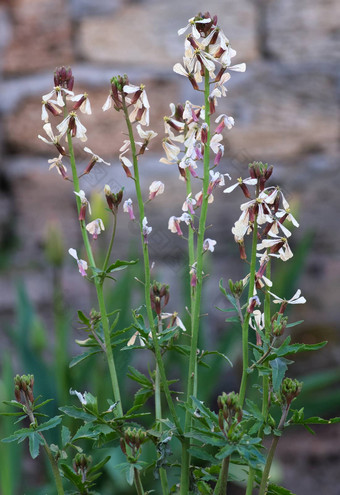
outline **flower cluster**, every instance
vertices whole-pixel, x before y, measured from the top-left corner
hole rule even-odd
[[[247,260],[244,238],[252,232],[256,236],[257,242],[256,250],[259,261],[259,266],[255,273],[254,288],[250,290],[253,294],[249,301],[248,312],[254,315],[249,325],[256,330],[261,330],[264,326],[263,314],[255,307],[261,304],[257,294],[257,290],[272,286],[272,281],[265,276],[267,265],[272,257],[278,258],[285,262],[293,257],[293,253],[289,245],[288,240],[292,235],[290,230],[284,225],[285,221],[289,221],[293,227],[299,227],[298,223],[292,214],[288,202],[279,186],[265,186],[271,176],[273,167],[259,162],[255,162],[249,165],[250,177],[245,179],[239,178],[237,182],[223,191],[229,194],[239,186],[248,201],[239,206],[242,212],[232,229],[235,240],[239,246],[241,259]],[[279,313],[283,314],[287,304],[302,304],[306,302],[299,289],[294,296],[289,300],[282,299],[269,291],[274,298],[273,302],[282,304]],[[255,193],[253,199],[248,186],[255,186]],[[244,280],[244,284],[249,278],[249,274]],[[262,340],[257,335],[258,343]]]
[[[83,142],[87,141],[86,131],[86,127],[81,123],[77,114],[78,109],[83,114],[91,115],[91,105],[87,93],[74,94],[73,90],[74,82],[74,77],[70,68],[60,67],[55,70],[54,75],[54,87],[50,92],[42,96],[42,112],[41,117],[44,122],[43,128],[47,136],[38,136],[44,143],[54,146],[58,152],[58,157],[47,160],[50,165],[49,169],[56,168],[58,173],[65,179],[71,181],[67,174],[67,168],[63,161],[71,155],[72,138],[76,138]],[[105,229],[102,219],[98,218],[85,225],[86,215],[87,213],[91,214],[91,207],[84,191],[80,189],[78,183],[80,178],[85,175],[89,174],[97,163],[102,163],[110,167],[110,162],[105,161],[96,154],[88,147],[84,147],[84,152],[90,154],[91,158],[82,174],[78,176],[75,167],[71,166],[74,185],[76,190],[74,192],[77,198],[79,213],[79,221],[84,224],[86,231],[92,235],[93,239],[97,239],[98,235]],[[75,249],[70,248],[69,252],[72,257],[76,259],[81,276],[86,276],[86,272],[88,268],[87,262],[79,258]],[[60,123],[56,125],[54,130],[50,121],[50,117],[62,119],[62,115],[64,118]],[[64,138],[64,144],[61,143]]]
[[[201,14],[189,19],[187,27],[178,31],[179,36],[190,30],[184,42],[185,53],[183,59],[183,64],[176,63],[173,69],[177,74],[187,77],[195,90],[200,90],[200,85],[204,86],[205,100],[204,105],[199,106],[187,101],[183,104],[170,104],[171,115],[164,117],[164,125],[167,136],[162,143],[165,155],[160,161],[166,164],[174,164],[178,166],[180,180],[187,181],[187,196],[182,207],[182,214],[178,216],[171,216],[168,223],[168,227],[171,232],[183,236],[181,222],[185,223],[193,232],[198,232],[194,222],[203,203],[212,203],[214,199],[213,192],[215,188],[225,186],[225,178],[231,179],[229,175],[213,170],[219,165],[224,154],[223,138],[222,131],[231,129],[235,124],[234,117],[222,114],[214,118],[219,99],[227,94],[226,82],[231,78],[230,71],[245,71],[245,64],[231,65],[231,59],[236,55],[236,51],[231,48],[229,40],[218,25],[216,16],[211,17],[209,13]],[[213,251],[216,243],[213,239],[205,239],[203,245],[203,251]],[[197,179],[196,184],[200,185],[198,192],[194,193],[191,187],[191,179]],[[214,156],[211,165],[203,166],[203,172],[200,171],[200,164],[209,162],[210,152]],[[216,125],[210,124],[213,117]],[[195,265],[191,263],[191,272]]]

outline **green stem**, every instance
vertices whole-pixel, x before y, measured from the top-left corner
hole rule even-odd
[[[155,408],[156,420],[158,423],[158,428],[161,433],[162,431],[162,421],[161,423],[162,416],[161,393],[161,383],[159,369],[157,362],[156,361],[155,378]],[[159,471],[163,495],[169,495],[169,490],[166,470],[161,467]],[[158,333],[160,334],[162,331],[162,321],[160,317],[158,317]]]
[[[197,240],[196,253],[196,271],[197,283],[193,295],[193,306],[191,316],[191,344],[188,373],[187,390],[187,403],[191,404],[191,398],[197,391],[197,351],[201,305],[201,301],[203,278],[202,274],[203,264],[203,246],[205,231],[209,197],[207,193],[209,184],[210,156],[210,135],[209,92],[210,92],[209,81],[209,72],[205,68],[205,87],[204,91],[205,101],[205,122],[208,126],[208,134],[207,141],[204,147],[204,152],[203,165],[204,169],[203,178],[203,195]],[[181,472],[180,495],[186,495],[189,493],[189,483],[190,455],[188,451],[190,443],[187,439],[182,446],[182,467]],[[190,411],[186,410],[184,431],[189,432],[191,428],[192,417]]]
[[[214,491],[214,495],[225,495],[227,494],[227,490],[228,472],[229,468],[230,456],[227,457],[223,459],[221,468],[217,484]]]
[[[276,435],[273,439],[267,458],[264,470],[262,476],[259,492],[259,495],[265,495],[267,491],[267,484],[269,476],[272,463],[280,436]],[[289,409],[287,405],[283,410],[282,415],[280,422],[278,426],[278,430],[281,431],[283,430]]]
[[[244,402],[246,390],[248,373],[248,348],[249,344],[248,340],[249,326],[250,313],[246,311],[242,328],[242,353],[243,357],[242,376],[239,394],[240,402],[240,407],[242,407]],[[257,215],[255,215],[253,230],[252,252],[251,257],[251,262],[249,283],[248,298],[248,304],[251,297],[253,297],[255,279],[256,261],[257,235],[258,226],[257,223]]]
[[[116,410],[119,416],[123,415],[119,385],[114,360],[110,337],[110,330],[104,298],[102,282],[94,271],[94,281],[96,289],[104,336],[106,354],[114,396],[114,400],[118,403]],[[72,137],[68,131],[67,136],[72,174],[75,192],[79,192],[80,188],[77,173],[73,146]],[[84,221],[80,221],[80,227],[84,244],[89,262],[90,267],[96,268],[96,266],[92,250]],[[77,208],[79,213],[81,205],[80,198],[76,195]]]
[[[131,121],[130,121],[126,104],[123,95],[123,108],[130,141],[133,161],[134,177],[135,187],[139,210],[139,219],[141,238],[143,249],[144,271],[144,278],[145,300],[147,314],[151,331],[155,351],[155,355],[165,396],[174,422],[180,435],[182,435],[182,429],[172,400],[166,376],[156,329],[151,305],[150,292],[150,267],[148,245],[144,238],[143,231],[144,208],[140,183],[138,163],[136,148]]]
[[[250,467],[249,470],[247,485],[246,491],[246,495],[252,495],[253,489],[253,485],[255,477],[255,471],[254,469]]]
[[[138,495],[144,495],[144,491],[140,477],[140,474],[138,469],[136,468],[134,468],[134,482],[136,490]]]
[[[262,411],[264,422],[266,422],[268,414],[269,408],[269,376],[265,375],[263,378],[263,390],[262,407]],[[270,295],[268,291],[266,291],[264,303],[264,313],[265,333],[266,339],[269,340],[271,329],[270,306]],[[270,280],[271,274],[271,265],[269,260],[267,264],[266,271],[266,277]],[[265,366],[269,367],[269,363]]]
[[[117,216],[116,213],[113,213],[114,220],[113,221],[113,229],[111,238],[110,242],[105,259],[103,266],[103,272],[105,272],[107,268],[113,245],[115,237],[116,231],[117,220]]]
[[[41,433],[40,435],[44,441],[44,447],[51,466],[54,477],[58,495],[64,495],[64,491],[62,481],[59,470],[58,465],[55,459],[52,454],[50,449],[43,435]]]

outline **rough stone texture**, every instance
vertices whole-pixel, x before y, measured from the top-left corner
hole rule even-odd
[[[3,67],[5,74],[22,74],[63,64],[67,65],[73,62],[73,56],[71,42],[71,25],[67,15],[67,3],[63,0],[36,0],[32,2],[28,0],[16,0],[10,3],[9,9],[13,29],[12,38],[4,54]]]
[[[207,8],[206,2],[202,0],[193,2],[184,2],[177,0],[170,2],[150,0],[145,2],[129,4],[111,16],[103,18],[86,18],[81,21],[79,28],[78,48],[82,56],[86,59],[114,64],[129,61],[139,65],[153,66],[157,68],[169,68],[182,57],[184,35],[178,38],[177,29],[186,25],[188,19],[200,10],[205,12]],[[222,2],[215,0],[209,2],[209,11],[218,12],[221,25],[225,25],[225,30],[234,47],[237,42],[237,50],[242,60],[250,61],[257,57],[256,38],[256,18],[254,6],[251,2],[244,0],[236,4],[230,0]]]
[[[269,0],[267,9],[268,45],[269,50],[272,55],[282,61],[296,63],[313,63],[315,68],[326,63],[339,62],[340,58],[339,47],[340,32],[339,28],[340,6],[338,0],[316,0],[312,2],[308,0],[301,0],[297,2],[293,0]]]
[[[101,109],[109,90],[109,80],[113,75],[127,73],[133,83],[146,83],[151,107],[151,128],[160,133],[141,162],[142,187],[146,191],[152,179],[164,180],[166,187],[165,194],[146,207],[149,223],[154,229],[150,238],[150,252],[160,278],[176,288],[171,297],[171,310],[182,303],[179,289],[180,267],[185,257],[184,241],[166,229],[169,215],[179,215],[184,196],[184,184],[177,181],[177,169],[158,163],[162,155],[163,115],[169,112],[168,103],[199,98],[185,79],[171,72],[173,64],[182,58],[183,38],[177,37],[177,30],[201,9],[218,13],[220,22],[238,54],[236,62],[247,61],[246,74],[233,73],[228,88],[228,96],[217,108],[217,112],[235,116],[236,126],[225,134],[225,153],[220,168],[223,173],[229,172],[233,178],[246,175],[245,168],[253,159],[277,164],[273,183],[280,183],[302,225],[292,241],[293,251],[310,231],[314,233],[303,276],[298,282],[309,304],[297,308],[293,318],[306,320],[301,330],[294,328],[293,337],[311,343],[328,338],[332,343],[312,367],[339,366],[339,329],[338,312],[340,268],[339,250],[340,238],[337,215],[340,182],[337,145],[338,113],[336,50],[338,13],[339,7],[335,1],[251,0],[211,0],[208,8],[206,0],[147,0],[141,1],[105,0],[98,2],[91,0],[14,0],[0,3],[0,132],[0,238],[1,256],[7,242],[16,242],[10,266],[3,268],[0,284],[0,315],[10,319],[14,312],[16,279],[23,279],[40,314],[49,313],[52,283],[43,248],[47,224],[60,219],[65,239],[65,266],[63,272],[64,295],[71,306],[90,308],[94,298],[66,250],[70,247],[80,248],[81,243],[77,221],[72,184],[62,180],[55,171],[48,172],[47,159],[56,156],[54,150],[36,138],[43,133],[40,112],[41,96],[51,89],[55,65],[72,63],[76,81],[76,92],[89,90],[93,111],[92,118],[80,115],[88,130],[88,146],[113,165],[97,165],[94,173],[80,181],[87,194],[93,188],[101,189],[106,182],[115,190],[124,185],[126,198],[134,198],[132,181],[127,179],[119,163],[118,152],[124,138],[122,116],[113,110],[103,113]],[[217,242],[207,281],[205,302],[212,314],[212,327],[218,332],[225,332],[224,314],[212,310],[214,304],[225,308],[225,300],[215,291],[219,277],[239,279],[245,275],[229,231],[240,213],[239,204],[245,200],[239,190],[228,197],[221,190],[214,192],[216,199],[207,222],[215,225],[209,233]],[[301,475],[296,469],[312,470],[313,462],[297,466],[288,463],[297,451],[288,449],[283,456],[287,485],[296,493],[318,494],[324,489],[324,479],[332,479],[332,471],[326,471],[327,447],[316,461],[323,482],[300,485]],[[126,256],[127,246],[139,244],[138,229],[122,211],[119,215],[116,255]],[[81,150],[83,143],[76,143],[80,167],[86,166],[88,157]],[[338,485],[332,487],[325,489],[329,495],[337,495]]]

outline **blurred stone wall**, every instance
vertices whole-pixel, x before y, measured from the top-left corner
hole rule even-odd
[[[62,180],[54,171],[48,172],[47,160],[55,156],[54,150],[36,138],[39,133],[43,134],[40,113],[41,96],[49,92],[53,85],[53,69],[60,65],[71,65],[76,79],[76,92],[88,90],[94,115],[81,118],[88,129],[88,146],[113,166],[98,165],[95,173],[83,180],[82,186],[87,192],[94,187],[101,189],[106,182],[113,188],[125,187],[126,198],[133,195],[133,189],[119,165],[118,152],[124,138],[121,116],[112,110],[104,114],[101,109],[109,90],[109,80],[113,75],[127,73],[133,83],[146,83],[151,107],[151,128],[159,132],[159,141],[152,144],[141,166],[145,191],[152,180],[164,180],[166,187],[165,194],[148,207],[148,219],[154,229],[150,242],[150,250],[160,278],[175,287],[179,282],[179,267],[185,259],[183,241],[166,229],[169,215],[178,215],[185,196],[184,185],[177,181],[177,170],[159,163],[163,130],[162,117],[169,113],[169,103],[197,98],[187,80],[173,73],[172,66],[182,58],[183,38],[177,37],[177,30],[200,10],[217,14],[221,25],[237,52],[236,63],[247,62],[246,74],[234,73],[228,85],[228,94],[216,111],[234,116],[237,125],[226,136],[226,152],[220,169],[235,178],[246,175],[247,164],[255,159],[276,165],[273,183],[279,183],[298,215],[301,227],[292,240],[293,251],[304,243],[310,245],[303,273],[296,288],[301,287],[309,304],[297,309],[296,316],[306,320],[302,331],[306,342],[322,340],[325,336],[333,342],[331,349],[322,355],[320,366],[339,366],[340,235],[339,222],[339,189],[340,185],[339,152],[339,33],[340,3],[336,0],[211,0],[207,2],[200,0],[2,0],[0,4],[0,270],[0,315],[3,321],[13,321],[16,283],[25,283],[32,300],[48,321],[52,295],[52,275],[44,254],[47,226],[58,221],[63,232],[66,253],[69,247],[79,248],[80,242],[72,185]],[[243,274],[236,247],[231,240],[230,229],[239,215],[239,204],[244,201],[239,191],[227,197],[218,190],[209,220],[213,225],[210,236],[218,241],[207,285],[209,294],[216,294],[210,304],[224,305],[217,293],[216,285],[218,278],[241,278]],[[79,275],[73,260],[66,254],[63,278],[66,301],[86,309],[90,307],[91,296],[88,286]],[[125,214],[120,215],[116,256],[126,256],[127,246],[139,241],[137,233]],[[223,332],[223,319],[215,315],[217,329]],[[78,145],[81,164],[86,164],[86,158]],[[174,295],[172,299],[173,311],[180,299]]]
[[[125,186],[127,196],[133,192],[117,161],[117,153],[124,137],[120,115],[113,111],[104,113],[100,110],[108,93],[110,76],[127,72],[132,82],[146,84],[151,105],[151,128],[158,132],[160,139],[153,145],[143,164],[144,186],[156,178],[166,182],[166,192],[155,207],[150,206],[148,215],[154,228],[154,240],[150,252],[170,279],[176,280],[178,260],[183,254],[183,243],[167,230],[167,219],[170,214],[178,214],[185,193],[175,170],[159,163],[163,131],[162,117],[169,112],[168,103],[198,98],[186,80],[172,72],[172,65],[182,58],[183,39],[176,33],[197,11],[206,9],[207,1],[123,0],[13,0],[0,3],[1,152],[0,175],[1,200],[0,217],[2,254],[12,249],[12,255],[4,258],[0,288],[0,312],[12,312],[14,300],[13,282],[18,279],[24,280],[36,305],[47,307],[51,295],[51,286],[43,250],[47,224],[60,220],[67,247],[80,245],[71,184],[61,180],[54,171],[48,172],[47,159],[54,157],[54,151],[37,138],[38,133],[43,133],[40,112],[41,95],[48,92],[53,84],[53,69],[59,65],[71,65],[76,79],[76,91],[89,91],[94,116],[82,118],[88,129],[88,146],[114,165],[110,168],[98,166],[96,173],[82,182],[85,191],[109,183],[114,187]],[[335,0],[295,1],[291,0],[210,0],[209,11],[218,14],[220,23],[237,51],[236,63],[246,61],[246,74],[233,73],[228,88],[228,97],[219,104],[218,112],[235,116],[236,126],[226,137],[226,153],[221,167],[235,178],[246,173],[246,164],[255,159],[276,164],[275,178],[299,213],[301,228],[295,237],[295,246],[309,233],[313,234],[305,271],[300,283],[310,304],[298,312],[308,321],[337,328],[340,272],[338,202],[339,172],[338,164],[339,96],[338,49],[340,4]],[[230,229],[237,216],[241,195],[236,193],[231,197],[217,193],[218,200],[211,216],[218,245],[215,254],[217,275],[229,276],[227,264],[222,261],[226,256],[233,276],[243,275],[237,264],[237,250],[230,242]],[[89,296],[70,259],[64,271],[65,287],[71,302]],[[120,221],[121,239],[116,251],[121,252],[136,234],[124,215]],[[77,291],[70,289],[76,283]]]

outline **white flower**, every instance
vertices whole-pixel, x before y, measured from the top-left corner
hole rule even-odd
[[[183,236],[183,233],[180,226],[181,218],[182,217],[171,216],[169,219],[168,224],[168,228],[172,233],[176,233],[181,236]]]
[[[206,252],[208,250],[212,252],[214,251],[216,243],[217,243],[216,241],[209,238],[208,238],[204,240],[203,244],[203,248]]]
[[[249,223],[249,210],[244,210],[239,219],[235,222],[234,226],[231,230],[235,238],[236,243],[237,242],[241,242],[246,234],[249,234],[251,231],[251,227]]]
[[[92,113],[90,102],[87,93],[84,93],[67,98],[78,103],[74,106],[74,110],[76,110],[79,108],[82,113],[86,114],[91,115]]]
[[[59,143],[59,141],[60,135],[56,136],[54,136],[54,135],[51,124],[49,123],[45,123],[43,126],[43,128],[50,140],[51,141],[48,140],[44,137],[40,135],[37,137],[47,144],[51,145],[55,145]]]
[[[161,319],[166,319],[171,318],[171,322],[170,322],[169,326],[172,327],[176,326],[180,328],[181,328],[185,333],[186,329],[182,321],[178,316],[178,313],[176,312],[172,313],[161,313]]]
[[[168,164],[177,163],[178,159],[178,155],[181,151],[179,147],[171,142],[169,138],[163,139],[162,144],[162,145],[167,157],[167,159],[161,158],[160,161]]]
[[[123,211],[129,213],[130,219],[132,220],[136,219],[135,218],[133,210],[133,202],[131,198],[125,200],[123,204]]]
[[[91,161],[93,161],[106,164],[108,166],[112,165],[111,164],[105,161],[100,157],[94,153],[93,152],[90,148],[86,147],[84,147],[84,151],[92,155],[92,157]]]
[[[160,181],[153,181],[149,187],[149,200],[151,200],[155,198],[158,195],[162,194],[164,191],[164,183]]]
[[[111,93],[110,93],[107,98],[105,102],[102,107],[102,110],[105,111],[109,110],[112,106],[113,102]]]
[[[147,244],[147,237],[152,231],[152,227],[148,225],[147,217],[144,217],[142,221],[143,234],[144,238],[144,243]]]
[[[56,100],[52,100],[52,102],[57,104],[57,105],[62,107],[65,105],[63,97],[62,92],[66,95],[73,96],[74,94],[73,92],[60,86],[55,86],[52,91],[42,96],[42,100],[46,102],[50,100],[51,100],[52,97],[56,97]]]
[[[155,138],[158,134],[152,130],[146,131],[143,130],[140,124],[139,123],[136,127],[138,135],[140,136],[140,138],[149,142],[151,139]]]
[[[93,235],[93,239],[97,239],[98,235],[103,231],[105,230],[105,227],[103,221],[99,218],[95,220],[94,220],[86,225],[86,229],[89,233]]]
[[[253,185],[257,184],[257,179],[248,178],[243,180],[242,178],[238,178],[236,183],[231,186],[227,188],[222,192],[226,193],[230,193],[239,186],[240,186],[243,184],[249,185]]]
[[[194,17],[188,20],[188,24],[185,27],[178,30],[178,34],[179,36],[183,34],[187,29],[191,27],[192,29],[192,34],[195,39],[199,39],[200,38],[200,34],[196,27],[196,23],[203,24],[210,23],[211,19],[210,18],[206,19],[205,18],[201,19],[197,19]]]
[[[289,246],[287,239],[283,237],[276,237],[275,235],[275,239],[264,239],[261,243],[257,245],[257,250],[265,249],[270,248],[269,256],[280,257],[282,261],[286,261],[294,256]],[[273,233],[271,237],[274,237]]]
[[[62,155],[60,154],[58,158],[49,159],[48,162],[50,165],[49,170],[50,170],[55,167],[56,167],[59,174],[64,178],[66,178],[66,174],[67,170],[66,166],[62,163]]]
[[[85,142],[87,139],[86,132],[87,130],[85,126],[81,124],[75,112],[71,112],[57,127],[57,128],[62,136],[69,130],[72,136],[73,137],[78,137],[81,141]]]
[[[244,63],[240,63],[242,64],[237,64],[233,66],[229,66],[228,69],[236,72],[245,72],[246,68],[246,64]]]
[[[283,299],[269,291],[268,292],[276,299],[273,299],[274,304],[275,303],[279,303],[296,304],[302,304],[306,303],[306,299],[302,296],[301,295],[301,291],[299,288],[290,300]]]
[[[132,336],[127,343],[128,348],[129,347],[135,344],[136,338],[139,337],[140,345],[140,346],[144,347],[145,346],[145,342],[138,331],[136,331]],[[152,337],[152,333],[150,331],[149,337]]]
[[[185,201],[182,206],[182,210],[185,212],[190,211],[190,212],[193,216],[194,214],[195,213],[193,208],[196,204],[196,200],[193,198],[192,197],[192,193],[190,193],[187,197]]]
[[[217,123],[221,121],[221,122],[217,127],[215,131],[217,134],[221,132],[224,128],[225,127],[230,130],[234,125],[235,123],[234,118],[226,115],[225,114],[221,114],[220,116],[216,118],[215,122]]]
[[[91,215],[91,207],[89,202],[86,197],[85,192],[83,190],[79,190],[79,192],[74,191],[75,195],[77,195],[80,199],[82,207],[83,206],[85,206],[89,208],[89,212]]]
[[[76,395],[79,400],[80,401],[82,405],[86,405],[87,403],[86,397],[84,396],[88,393],[86,392],[83,393],[85,394],[82,394],[79,392],[71,388],[69,391],[70,395]]]
[[[134,102],[132,96],[132,101],[134,108],[129,117],[131,122],[138,121],[143,125],[149,126],[149,112],[150,106],[145,89],[145,87],[142,83],[140,86],[126,85],[123,87],[123,91],[128,94],[132,94],[134,93],[138,95],[138,99]]]
[[[124,167],[132,168],[133,166],[132,162],[126,157],[124,155],[128,150],[127,148],[124,152],[119,155],[119,158]]]
[[[217,154],[219,150],[220,141],[223,140],[223,136],[220,134],[214,134],[210,141],[210,146],[214,153]]]
[[[86,276],[86,270],[88,269],[88,265],[86,261],[83,260],[78,258],[77,252],[74,248],[70,248],[68,251],[71,256],[75,259],[77,260],[78,268],[80,273],[83,277]]]

